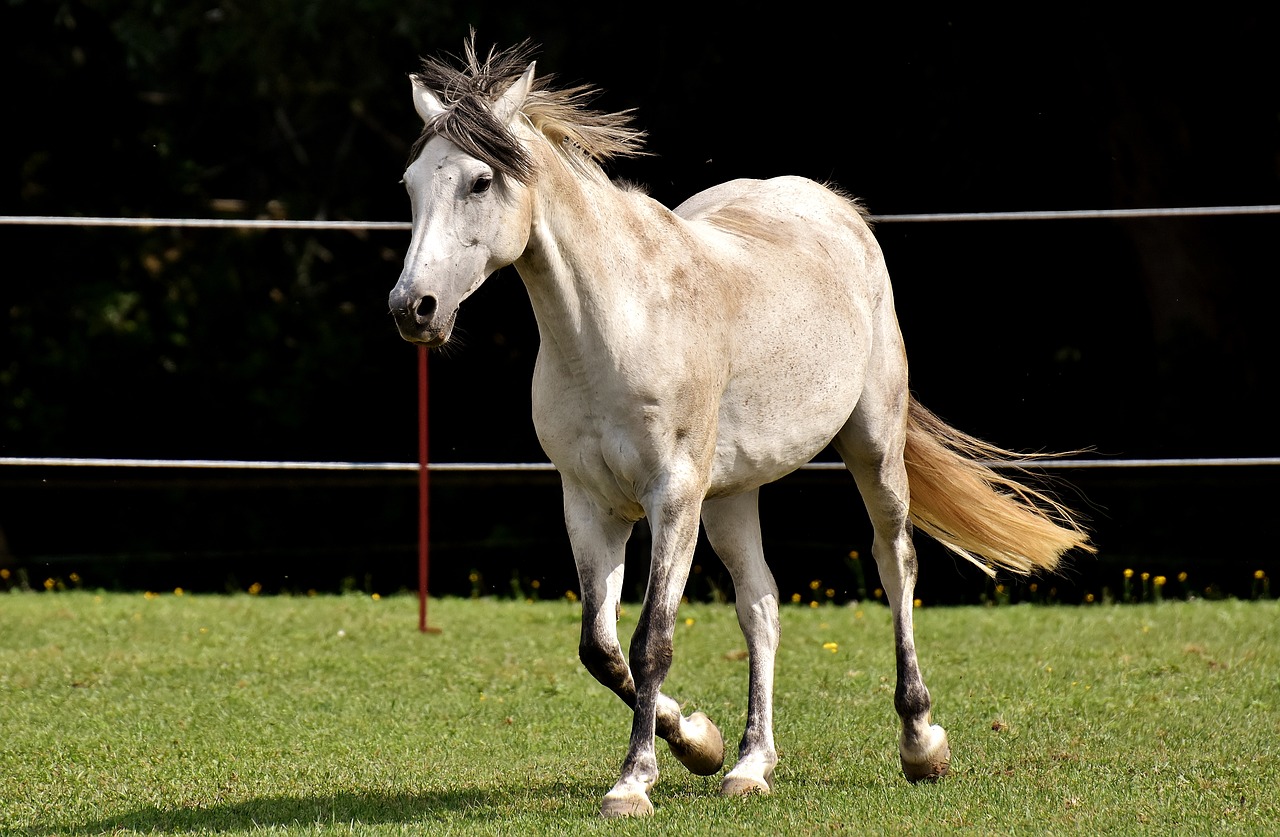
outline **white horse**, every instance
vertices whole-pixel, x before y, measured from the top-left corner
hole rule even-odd
[[[627,115],[595,112],[584,105],[587,88],[554,89],[536,77],[528,45],[478,56],[472,36],[460,67],[429,59],[411,79],[414,105],[425,126],[404,176],[413,212],[412,240],[389,304],[402,337],[434,348],[448,341],[461,303],[497,269],[514,263],[527,288],[541,335],[532,391],[534,424],[543,448],[562,477],[565,517],[582,590],[581,657],[586,668],[634,709],[629,747],[617,782],[602,800],[604,816],[651,814],[650,792],[658,776],[655,734],[691,772],[709,776],[723,767],[721,731],[700,711],[684,717],[678,702],[659,691],[672,661],[674,624],[702,519],[708,539],[734,578],[737,613],[750,653],[748,717],[736,764],[723,780],[723,794],[769,793],[777,760],[772,727],[773,666],[779,638],[777,589],[762,552],[757,506],[758,488],[797,469],[831,443],[853,474],[874,528],[873,551],[895,626],[901,766],[910,781],[936,780],[948,771],[950,753],[945,731],[931,722],[931,699],[919,672],[913,637],[914,524],[990,573],[996,566],[1021,573],[1053,568],[1067,549],[1092,547],[1070,513],[1050,498],[989,468],[988,461],[1022,459],[947,427],[909,395],[905,354],[884,259],[859,205],[830,188],[798,177],[727,182],[694,196],[673,211],[605,177],[599,163],[613,156],[638,153],[641,133],[630,128]],[[653,541],[648,586],[627,657],[620,646],[615,623],[624,576],[624,544],[638,519],[648,518]]]

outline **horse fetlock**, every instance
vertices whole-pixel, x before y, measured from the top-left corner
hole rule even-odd
[[[910,746],[905,739],[900,746],[900,753],[903,773],[906,779],[912,783],[925,782],[934,782],[944,777],[949,772],[950,752],[947,736],[944,729],[937,725],[931,725],[926,734],[919,736]]]
[[[668,738],[668,745],[672,753],[688,770],[697,775],[711,775],[717,772],[724,766],[724,745],[721,733],[717,726],[702,712],[695,712],[688,717],[681,719],[678,733]]]

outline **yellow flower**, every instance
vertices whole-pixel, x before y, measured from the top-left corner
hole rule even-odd
[[[853,550],[849,552],[848,557],[852,560],[859,560],[860,556],[858,550]]]
[[[7,569],[0,569],[0,580],[8,580],[10,576],[10,571]]]
[[[819,603],[815,600],[814,600],[809,603],[809,606],[814,609],[815,609],[819,607]]]
[[[1154,583],[1157,587],[1161,587],[1165,585],[1167,581],[1166,576],[1158,575],[1153,579]]]
[[[824,591],[827,598],[833,598],[835,594],[835,590],[832,588],[828,588]]]
[[[1095,600],[1095,596],[1091,593],[1087,593],[1085,596],[1085,603],[1093,603]]]
[[[52,578],[47,578],[43,584],[44,588],[48,591],[51,591],[55,588],[56,584],[55,580]]]
[[[876,599],[880,599],[884,596],[884,592],[882,588],[876,588],[873,594]]]
[[[830,652],[835,653],[838,651],[838,644],[835,642],[825,642],[822,647]]]
[[[261,583],[255,582],[248,588],[248,593],[252,596],[256,596],[260,594],[262,590],[262,586]]]
[[[1150,572],[1143,572],[1141,575],[1141,580],[1145,582],[1150,579]]]
[[[821,587],[821,580],[812,580],[809,585],[810,589],[816,591]]]
[[[685,619],[684,623],[687,627],[691,627],[696,621],[691,617]]]
[[[801,602],[802,598],[799,593],[793,593],[791,597],[791,603],[797,603]]]
[[[69,575],[69,580],[74,584],[80,584],[81,578],[78,574],[74,572]]]
[[[922,607],[922,600],[918,598],[913,600],[913,607],[918,608]]]
[[[1177,578],[1180,583],[1185,583],[1189,575],[1184,571],[1178,574]]]
[[[370,598],[374,601],[380,601],[380,594],[377,593],[373,593]]]
[[[1263,580],[1265,577],[1265,572],[1260,569],[1255,572],[1253,576],[1255,580]]]
[[[183,588],[179,587],[174,589],[174,595],[179,597],[184,595],[185,592]]]
[[[1129,579],[1133,577],[1134,571],[1131,569],[1126,568],[1123,572],[1124,579]]]
[[[147,591],[143,593],[144,599],[148,600],[152,600],[158,597],[157,593],[151,591]]]
[[[565,598],[570,602],[575,602],[579,599],[575,592],[571,590],[567,590],[565,594]]]

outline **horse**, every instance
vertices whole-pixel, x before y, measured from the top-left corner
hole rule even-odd
[[[1070,549],[1093,550],[1087,532],[1072,511],[1023,476],[1028,459],[954,429],[918,403],[908,388],[907,362],[885,261],[861,204],[831,186],[798,177],[725,181],[669,209],[634,186],[611,181],[602,168],[610,159],[644,152],[630,112],[610,113],[590,108],[590,86],[557,87],[536,73],[531,42],[480,53],[472,33],[460,58],[427,58],[411,77],[413,104],[424,125],[402,178],[413,210],[411,240],[388,306],[403,339],[437,348],[449,340],[462,302],[499,268],[514,264],[530,297],[540,341],[532,382],[532,415],[539,442],[561,477],[565,522],[581,586],[580,662],[633,710],[629,742],[618,780],[602,799],[603,816],[650,816],[658,771],[655,736],[695,775],[716,775],[726,759],[721,731],[702,711],[684,715],[680,704],[661,690],[672,661],[674,625],[701,525],[733,581],[737,616],[749,650],[748,713],[735,764],[721,782],[723,795],[769,794],[778,757],[773,734],[774,659],[779,642],[778,589],[764,558],[758,512],[758,491],[832,446],[853,476],[873,527],[872,551],[894,624],[900,764],[907,781],[935,781],[949,772],[950,750],[945,730],[931,721],[931,696],[922,678],[913,637],[913,590],[918,571],[912,532],[917,527],[990,574],[1051,571]],[[626,541],[642,517],[651,530],[650,572],[627,656],[617,633]]]

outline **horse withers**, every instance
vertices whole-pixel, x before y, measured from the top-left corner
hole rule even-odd
[[[777,758],[773,734],[773,669],[779,639],[778,590],[763,556],[757,506],[759,488],[803,466],[830,443],[852,473],[874,528],[872,549],[894,621],[901,766],[910,781],[935,780],[947,773],[951,753],[943,727],[932,724],[930,696],[921,676],[913,639],[914,525],[988,572],[1051,570],[1068,550],[1092,548],[1069,509],[991,465],[1026,460],[946,426],[908,392],[907,364],[885,261],[859,204],[830,187],[797,177],[732,181],[707,189],[671,211],[636,189],[611,183],[600,164],[640,150],[641,136],[626,116],[587,108],[585,88],[556,89],[537,78],[528,45],[480,54],[471,37],[460,66],[428,59],[412,78],[413,103],[424,124],[404,177],[413,212],[412,240],[388,305],[406,340],[438,347],[449,340],[461,303],[498,269],[514,263],[528,291],[541,337],[531,396],[539,441],[562,478],[565,518],[582,591],[581,661],[590,672],[634,709],[630,741],[618,781],[602,800],[604,816],[651,814],[650,792],[658,777],[655,736],[663,738],[686,768],[706,776],[721,770],[725,751],[718,727],[701,711],[684,716],[678,703],[660,691],[672,661],[674,624],[701,524],[733,579],[738,617],[749,649],[749,713],[735,764],[722,781],[723,794],[769,793]],[[623,653],[615,626],[623,580],[625,544],[639,519],[647,517],[653,540],[648,584],[628,655]]]

